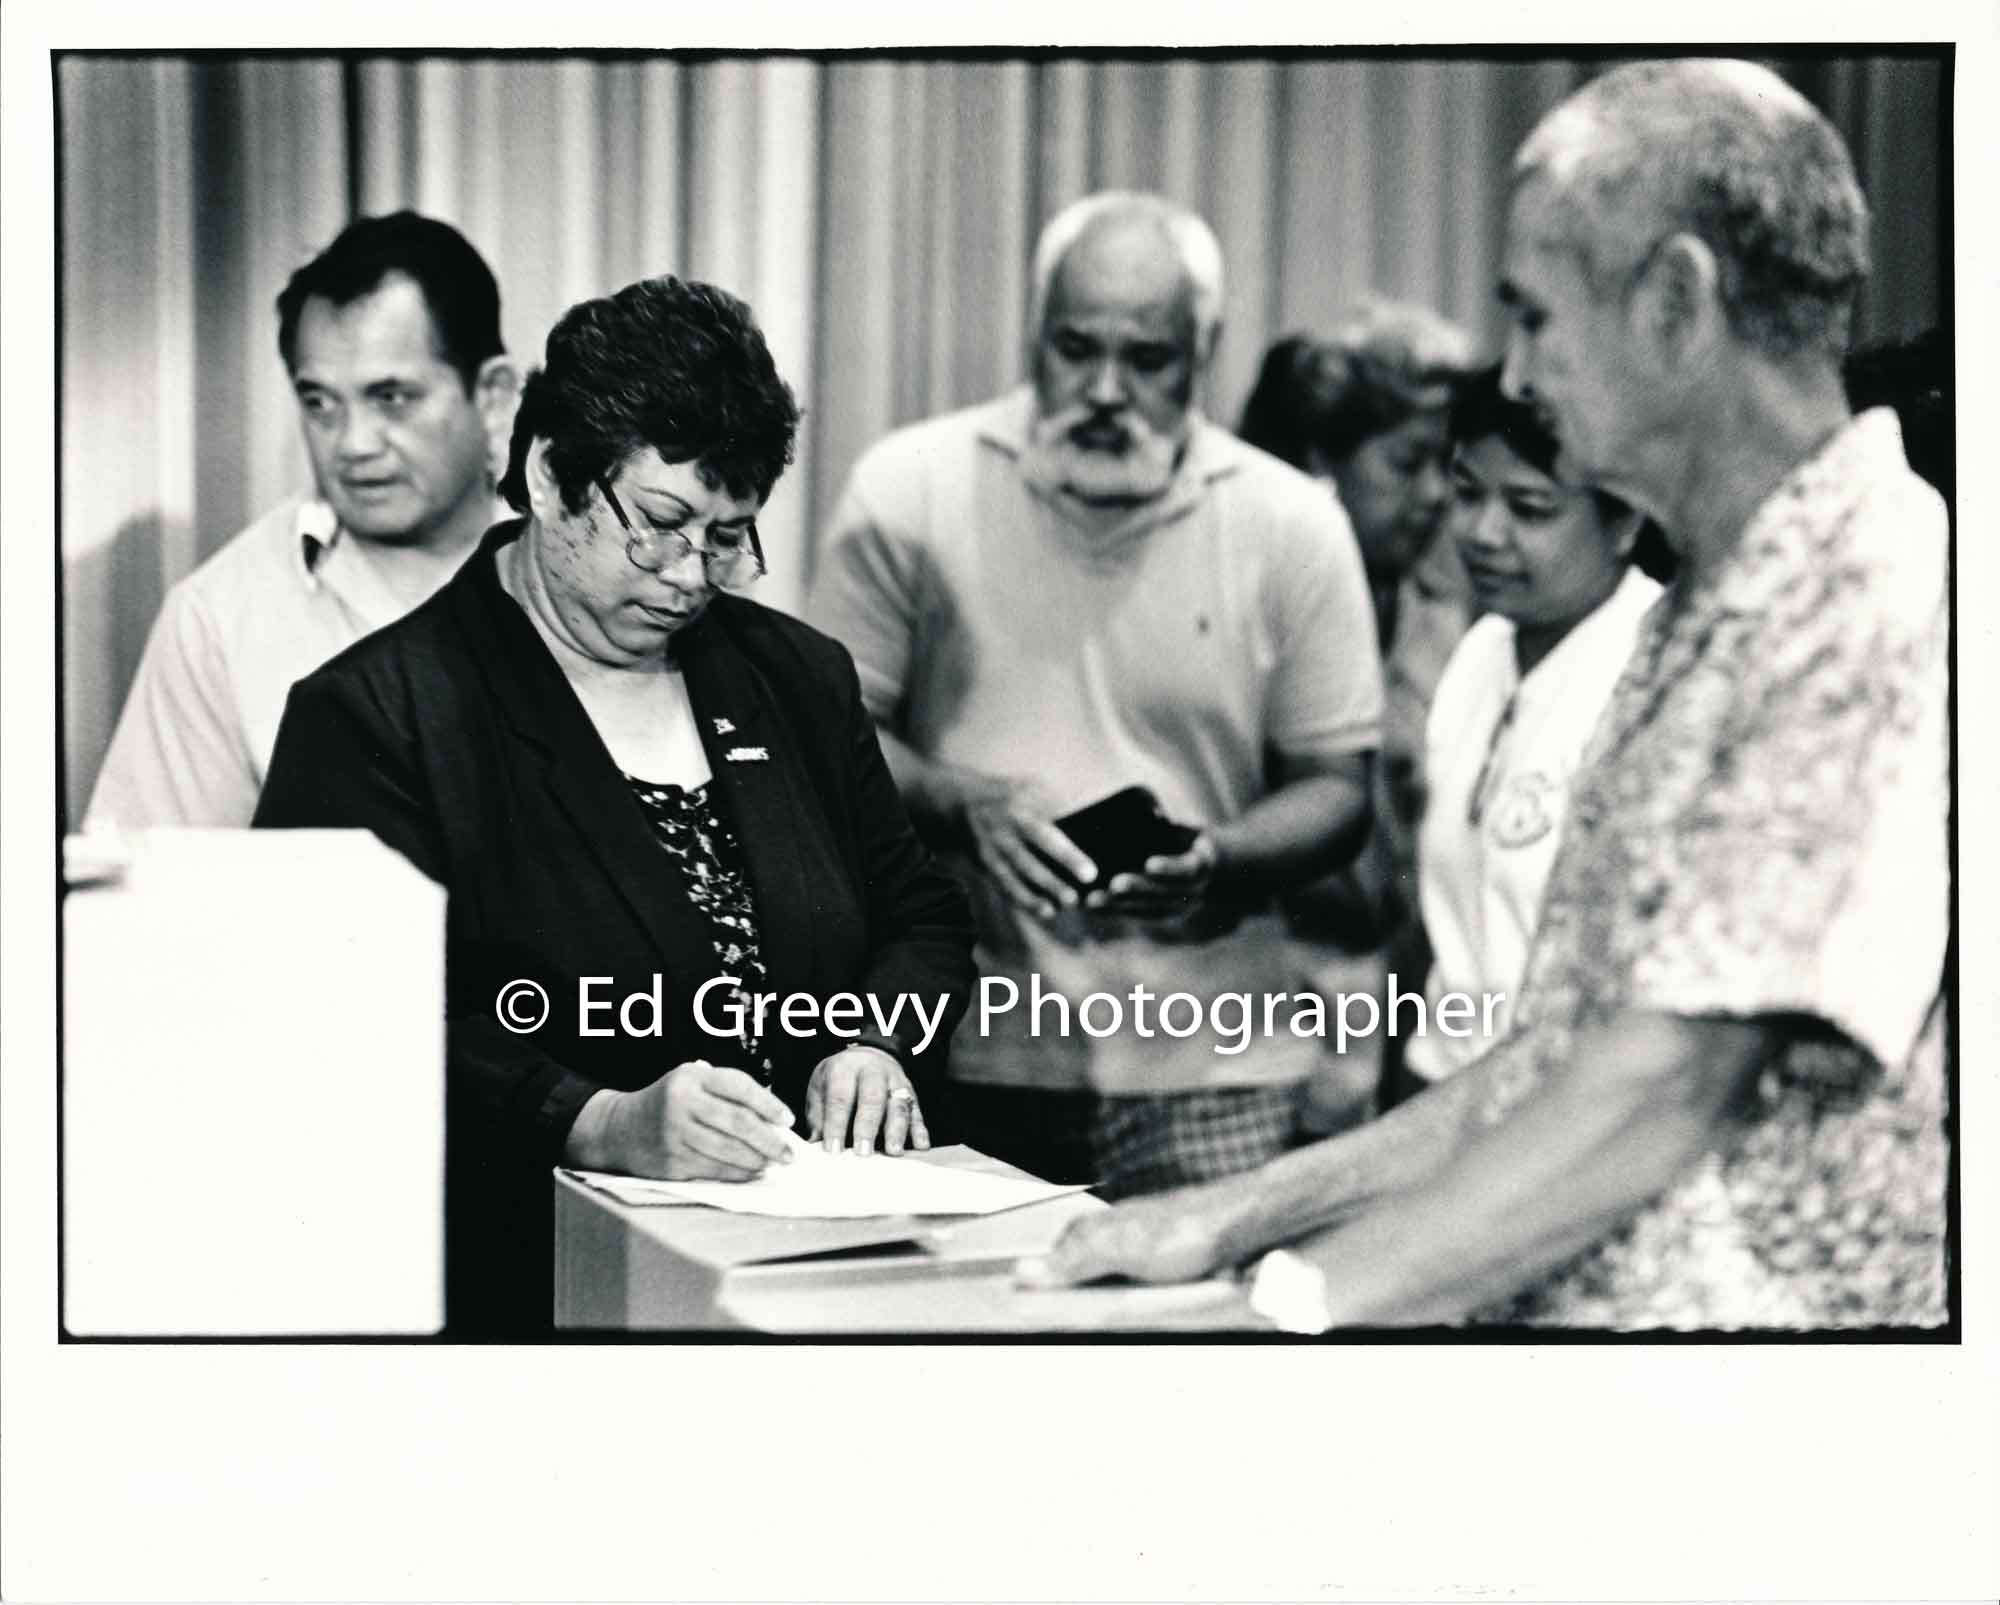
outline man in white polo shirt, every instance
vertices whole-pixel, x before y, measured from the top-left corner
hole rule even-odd
[[[1322,486],[1206,422],[1194,402],[1214,349],[1222,299],[1220,250],[1202,220],[1149,195],[1101,194],[1077,203],[1050,222],[1036,250],[1031,388],[891,435],[863,457],[834,516],[810,614],[851,648],[887,754],[916,818],[964,870],[980,914],[982,971],[1019,989],[1014,1008],[971,1014],[952,1048],[966,1138],[1048,1176],[1092,1180],[1119,1194],[1242,1170],[1296,1141],[1295,1095],[1321,1044],[1280,1029],[1231,1044],[1210,1027],[1210,1001],[1224,994],[1293,991],[1304,979],[1269,892],[1345,863],[1366,833],[1368,766],[1380,732],[1381,678],[1365,574],[1343,514]],[[1055,867],[1094,868],[1051,822],[1133,784],[1150,788],[1168,816],[1201,832],[1190,849],[1075,889]],[[1163,1023],[1163,999],[1179,991],[1202,1005],[1203,1024],[1191,1034],[1188,999]],[[1080,1005],[1094,992],[1121,1000],[1120,1026],[1100,1000],[1085,1021]],[[1152,999],[1143,1026],[1134,987]],[[1062,1000],[1031,1010],[1035,990]]]
[[[290,499],[258,519],[170,591],[151,633],[92,795],[86,827],[249,826],[289,687],[346,646],[416,607],[448,580],[492,523],[509,514],[494,500],[492,467],[511,427],[517,379],[501,343],[498,287],[481,255],[451,225],[407,212],[357,220],[292,277],[278,299],[279,345],[297,396],[319,497]]]

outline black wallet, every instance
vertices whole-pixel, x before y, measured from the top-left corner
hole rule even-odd
[[[1197,829],[1175,822],[1164,813],[1156,797],[1147,787],[1135,785],[1123,789],[1056,820],[1055,825],[1091,859],[1098,869],[1100,887],[1117,874],[1141,871],[1148,857],[1177,855],[1188,850],[1199,834]]]

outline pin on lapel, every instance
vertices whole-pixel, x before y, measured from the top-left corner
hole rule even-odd
[[[734,762],[756,762],[767,761],[769,756],[765,746],[739,746],[729,749],[724,755],[726,760]]]
[[[724,735],[734,733],[736,727],[730,719],[723,717],[715,717],[712,722],[715,735]]]

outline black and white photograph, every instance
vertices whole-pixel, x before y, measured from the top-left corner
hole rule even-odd
[[[1395,35],[1286,7],[1245,38],[1173,10],[1185,39],[1107,10],[1034,30],[825,16],[504,18],[478,39],[412,16],[339,37],[47,7],[6,27],[5,1278],[5,1598],[1960,1598],[2000,1588],[1992,1266],[1990,939],[1978,929],[1990,512],[1992,15],[1938,3],[1843,39],[1782,8],[1673,43],[1556,9],[1530,39],[1442,10]]]

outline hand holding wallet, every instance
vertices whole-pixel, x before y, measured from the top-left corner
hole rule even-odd
[[[1091,859],[1098,871],[1097,887],[1102,888],[1117,874],[1142,872],[1147,859],[1157,856],[1176,856],[1189,850],[1200,831],[1174,821],[1166,815],[1153,793],[1145,787],[1134,784],[1054,821],[1055,825]]]

